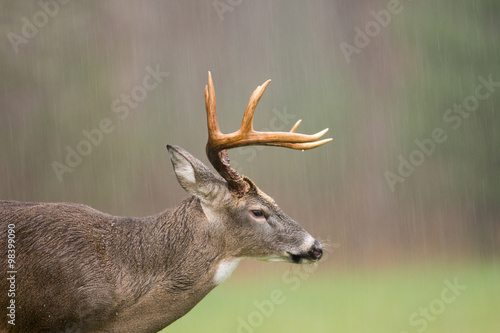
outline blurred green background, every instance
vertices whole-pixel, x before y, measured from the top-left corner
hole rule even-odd
[[[238,128],[251,92],[268,78],[273,80],[259,104],[255,119],[255,129],[287,130],[299,119],[304,119],[299,131],[310,134],[329,126],[333,142],[308,152],[271,148],[241,148],[229,152],[233,163],[316,237],[329,245],[328,257],[301,275],[299,288],[292,291],[284,276],[300,268],[245,261],[229,281],[215,290],[192,311],[165,332],[334,332],[499,332],[500,322],[493,309],[500,309],[500,118],[497,110],[500,103],[500,4],[497,0],[377,1],[247,1],[239,0],[193,1],[61,1],[1,1],[0,6],[0,175],[0,199],[29,201],[65,201],[83,203],[113,215],[147,216],[178,204],[186,195],[176,181],[165,147],[166,143],[182,146],[205,163],[206,125],[203,92],[209,69],[214,77],[219,124],[224,133]],[[269,300],[271,290],[281,290],[286,299],[267,316],[253,304]],[[442,302],[443,282],[457,280],[467,288],[451,303]],[[152,71],[161,72],[155,86],[144,90],[144,78]],[[81,150],[83,156],[66,161],[68,152]],[[243,327],[238,318],[245,320],[253,313],[253,326]],[[420,309],[430,308],[431,315],[422,322]],[[96,134],[104,120],[108,133]],[[93,144],[84,136],[93,132]]]

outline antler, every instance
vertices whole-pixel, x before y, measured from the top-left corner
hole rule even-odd
[[[258,86],[251,96],[244,115],[240,129],[230,134],[222,134],[217,123],[216,112],[216,102],[214,88],[211,73],[208,71],[208,86],[205,86],[205,100],[207,116],[207,121],[209,138],[206,147],[207,156],[214,167],[217,171],[228,183],[230,189],[235,195],[240,196],[244,195],[248,190],[250,185],[245,180],[237,171],[230,166],[227,149],[251,145],[259,145],[278,146],[302,150],[311,149],[322,145],[332,140],[331,138],[318,141],[328,130],[327,128],[313,135],[295,133],[302,120],[298,120],[289,132],[258,132],[253,129],[253,117],[255,109],[264,92],[271,80],[267,81],[260,86]]]

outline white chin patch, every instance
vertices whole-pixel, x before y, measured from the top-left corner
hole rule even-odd
[[[239,258],[237,259],[229,260],[220,262],[217,268],[214,278],[214,283],[217,285],[221,283],[227,279],[231,274],[237,266],[239,262],[241,259]]]
[[[276,256],[273,256],[269,257],[259,257],[254,259],[265,262],[290,262],[290,260],[285,256],[286,257]]]

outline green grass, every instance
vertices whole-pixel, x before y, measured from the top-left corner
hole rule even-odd
[[[307,332],[400,333],[404,332],[451,333],[500,333],[500,263],[454,266],[441,265],[404,267],[376,270],[314,270],[314,266],[280,266],[279,271],[264,277],[243,277],[239,275],[231,278],[214,290],[188,314],[163,331],[168,333],[177,332],[213,332],[222,333],[245,332]],[[453,283],[456,279],[459,285],[467,286],[465,290],[455,290],[455,296],[444,281]],[[419,312],[428,309],[428,320]],[[265,310],[257,310],[256,301]],[[242,320],[248,325],[244,329]],[[411,325],[410,317],[415,321]]]

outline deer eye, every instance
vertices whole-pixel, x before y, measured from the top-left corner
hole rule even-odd
[[[263,211],[261,210],[250,210],[250,214],[251,213],[253,217],[257,218],[261,218],[266,216],[265,215]]]

